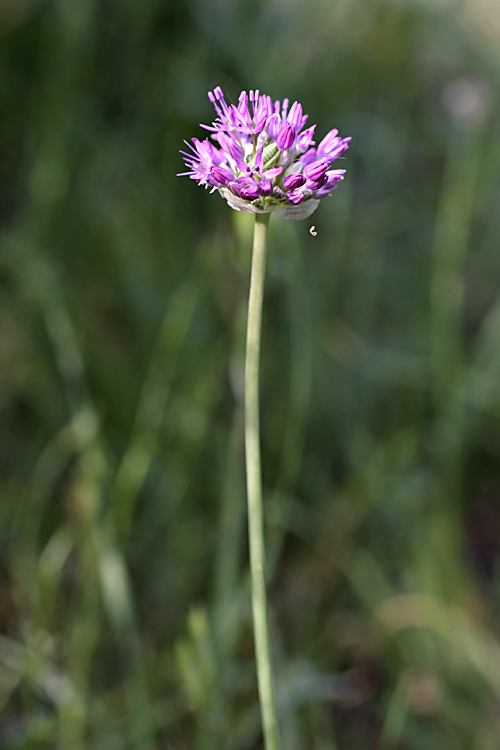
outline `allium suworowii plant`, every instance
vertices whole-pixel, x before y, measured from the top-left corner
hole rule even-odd
[[[304,130],[307,118],[297,101],[289,108],[288,100],[273,102],[270,97],[253,91],[240,93],[238,105],[227,104],[219,86],[209,97],[215,108],[217,116],[212,126],[201,125],[213,135],[205,140],[192,139],[193,145],[186,143],[193,153],[181,152],[190,171],[183,173],[203,185],[219,192],[233,209],[255,214],[255,223],[248,314],[245,373],[245,438],[252,601],[257,670],[263,729],[266,750],[278,750],[280,745],[267,620],[267,615],[259,427],[259,357],[267,230],[270,214],[274,212],[283,219],[296,220],[307,218],[315,211],[321,199],[331,194],[345,175],[345,170],[331,168],[333,162],[348,149],[351,138],[341,138],[336,129],[330,131],[316,148],[314,138],[315,124]]]
[[[348,149],[350,138],[341,138],[336,129],[331,130],[315,149],[314,137],[315,125],[303,130],[309,116],[303,114],[302,106],[296,102],[289,108],[289,99],[273,102],[270,97],[253,91],[241,93],[238,105],[227,105],[220,87],[208,95],[216,110],[217,118],[211,126],[201,125],[211,132],[218,149],[208,138],[203,141],[193,138],[192,145],[185,141],[192,153],[181,152],[190,171],[184,173],[199,183],[219,191],[233,209],[254,213],[268,213],[274,211],[282,218],[292,220],[307,218],[317,207],[320,199],[330,194],[344,177],[345,169],[331,169],[332,163]]]

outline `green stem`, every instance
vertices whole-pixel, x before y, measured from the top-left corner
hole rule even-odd
[[[280,746],[269,641],[265,572],[265,559],[259,428],[259,361],[267,231],[270,214],[256,214],[255,220],[247,330],[245,381],[245,437],[250,557],[253,619],[259,693],[265,746],[265,750],[279,750]]]

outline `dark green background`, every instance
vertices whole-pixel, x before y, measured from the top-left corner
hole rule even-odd
[[[500,746],[500,117],[500,10],[496,0],[97,0],[0,0],[0,749],[258,750],[261,746],[249,604],[242,439],[242,371],[252,220],[176,173],[184,170],[178,150],[214,117],[206,92],[218,85],[235,101],[243,88],[301,101],[321,139],[333,126],[354,139],[345,159],[346,179],[309,220],[293,224],[272,218],[265,301],[261,381],[263,458],[273,642],[285,750],[497,750]]]

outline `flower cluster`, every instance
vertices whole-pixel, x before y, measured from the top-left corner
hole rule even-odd
[[[295,220],[309,217],[319,204],[319,200],[332,192],[343,178],[345,169],[331,169],[331,164],[348,149],[351,138],[341,138],[336,129],[331,130],[315,149],[314,137],[315,125],[303,130],[308,118],[303,112],[301,104],[296,102],[289,108],[289,99],[273,102],[270,97],[253,91],[240,93],[238,105],[226,103],[222,89],[218,87],[208,95],[218,115],[212,126],[202,125],[212,136],[218,147],[214,146],[208,138],[202,141],[192,138],[192,145],[185,141],[192,153],[181,152],[190,171],[182,173],[220,193],[233,209],[253,213],[266,213],[274,211],[283,218]]]

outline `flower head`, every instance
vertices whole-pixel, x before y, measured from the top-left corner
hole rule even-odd
[[[284,219],[296,220],[309,217],[319,204],[319,200],[332,192],[343,178],[345,169],[331,169],[331,164],[348,149],[351,138],[341,138],[336,129],[330,131],[315,149],[314,137],[315,125],[303,130],[309,116],[303,114],[302,106],[296,101],[290,108],[288,99],[273,102],[270,97],[257,91],[241,92],[237,105],[227,104],[221,88],[217,87],[209,96],[217,115],[212,125],[201,125],[211,133],[215,146],[208,137],[203,142],[193,137],[192,144],[185,142],[191,152],[181,152],[189,171],[181,173],[219,192],[233,209],[253,213],[267,213],[274,211]]]

